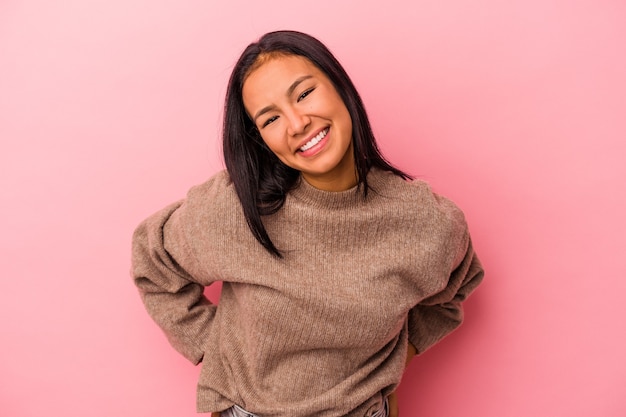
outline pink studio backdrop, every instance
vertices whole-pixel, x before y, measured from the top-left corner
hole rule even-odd
[[[401,415],[426,417],[589,416],[617,417],[626,415],[626,349],[623,296],[626,291],[626,163],[626,2],[615,0],[370,1],[266,2],[223,1],[71,0],[61,2],[6,0],[0,2],[0,253],[1,271],[0,415],[14,417],[70,416],[176,417],[195,416],[195,385],[199,370],[173,351],[144,311],[128,274],[131,231],[142,218],[175,199],[222,167],[219,139],[222,102],[229,70],[246,44],[270,29],[289,28],[309,32],[324,41],[344,63],[363,96],[384,153],[400,167],[431,182],[436,190],[454,199],[466,212],[477,248],[488,272],[484,284],[467,303],[465,326],[412,363],[400,389]]]

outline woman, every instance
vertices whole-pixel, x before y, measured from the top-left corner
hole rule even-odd
[[[411,357],[427,349],[459,325],[462,319],[461,303],[480,282],[484,273],[472,248],[463,214],[453,203],[433,193],[425,183],[412,180],[381,157],[359,95],[344,70],[324,45],[306,34],[289,31],[268,33],[244,51],[231,74],[226,99],[223,140],[226,170],[190,190],[187,198],[152,215],[137,228],[133,240],[133,277],[149,313],[163,329],[174,347],[194,363],[203,362],[197,393],[197,410],[224,416],[398,416],[396,388]],[[203,296],[204,287],[216,281],[224,282],[218,307]]]

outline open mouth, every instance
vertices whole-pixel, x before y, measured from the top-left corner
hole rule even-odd
[[[323,130],[317,135],[305,144],[300,148],[299,149],[300,152],[304,152],[316,145],[327,135],[329,128],[326,128]]]

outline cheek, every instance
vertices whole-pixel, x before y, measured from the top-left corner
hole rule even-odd
[[[346,108],[342,118],[342,122],[344,133],[351,142],[352,139],[353,127],[352,122],[352,118]]]
[[[283,147],[281,147],[281,142],[275,135],[267,134],[262,134],[261,137],[263,141],[266,145],[273,153],[277,155],[281,153]]]
[[[349,130],[351,134],[352,128],[352,119],[348,110],[345,104],[338,95],[334,97],[333,103],[333,107],[334,111],[341,123],[345,130]]]

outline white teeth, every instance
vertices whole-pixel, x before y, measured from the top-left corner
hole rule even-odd
[[[328,131],[328,128],[326,128],[299,149],[302,153],[303,152],[309,149],[319,143],[326,135]]]

